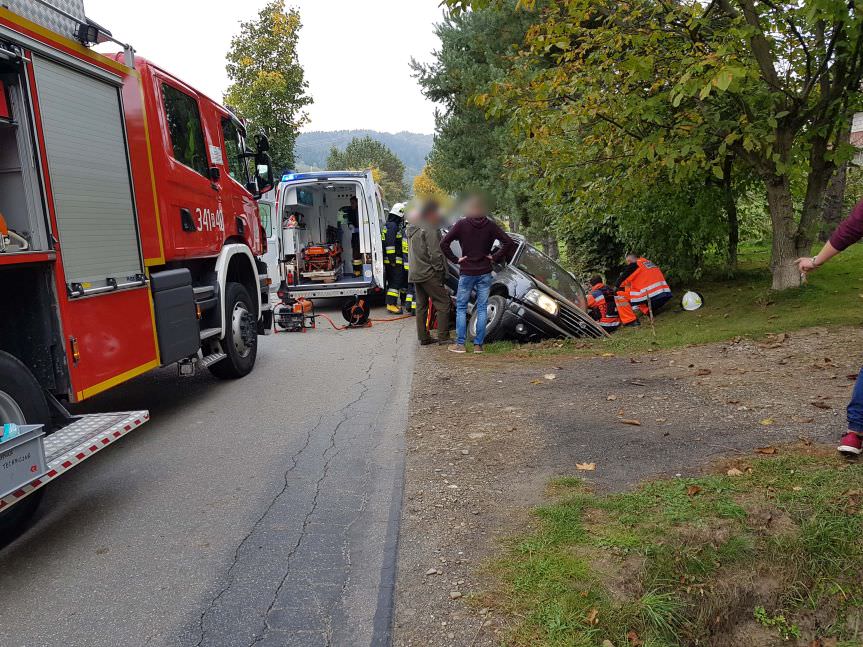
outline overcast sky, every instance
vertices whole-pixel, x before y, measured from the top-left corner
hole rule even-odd
[[[335,130],[364,128],[393,132],[404,130],[431,134],[434,128],[434,106],[425,100],[411,75],[409,64],[411,57],[427,62],[439,44],[432,26],[442,18],[438,0],[288,0],[288,5],[299,8],[303,24],[300,39],[299,55],[314,103],[308,110],[311,120],[303,130]],[[266,0],[148,0],[142,3],[121,2],[117,0],[84,0],[88,17],[112,31],[115,37],[134,46],[139,54],[145,56],[199,90],[220,101],[228,83],[225,71],[225,57],[231,38],[239,29],[239,23],[255,16]]]

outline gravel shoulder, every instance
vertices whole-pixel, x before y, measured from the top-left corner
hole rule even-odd
[[[738,339],[725,343],[638,355],[583,358],[561,355],[537,358],[522,350],[502,355],[456,356],[437,348],[423,348],[417,353],[408,433],[405,486],[400,535],[394,645],[465,646],[498,645],[507,623],[483,607],[483,596],[496,587],[491,562],[511,538],[527,531],[533,522],[531,508],[546,501],[547,483],[555,477],[576,475],[587,478],[597,490],[621,490],[657,476],[698,473],[724,458],[793,442],[831,445],[844,429],[844,408],[863,358],[863,330],[816,328],[754,341]],[[596,470],[579,472],[575,464],[592,464]]]

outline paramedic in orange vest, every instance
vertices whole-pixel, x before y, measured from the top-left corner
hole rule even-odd
[[[590,285],[590,291],[587,297],[587,308],[593,318],[599,323],[602,328],[608,332],[613,332],[618,329],[621,323],[617,313],[614,290],[604,284],[602,277],[597,275],[591,278]]]
[[[652,262],[631,252],[626,257],[627,265],[617,282],[618,290],[615,300],[619,317],[623,326],[640,325],[633,307],[638,308],[642,314],[648,315],[652,309],[654,315],[671,299],[672,293],[661,270]]]

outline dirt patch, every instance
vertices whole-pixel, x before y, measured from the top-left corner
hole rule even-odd
[[[731,457],[741,465],[759,449],[781,452],[784,444],[801,440],[814,448],[834,441],[844,428],[844,408],[863,357],[863,331],[812,329],[757,342],[747,340],[633,356],[596,358],[500,356],[456,356],[434,347],[419,349],[413,389],[400,546],[394,644],[401,646],[471,646],[499,644],[506,626],[483,602],[482,595],[498,586],[486,567],[489,559],[501,552],[507,539],[528,531],[536,521],[529,509],[544,502],[547,483],[556,476],[581,476],[599,490],[625,490],[641,480],[663,475],[694,474]],[[769,533],[793,532],[778,514],[755,508],[746,512]],[[749,637],[733,644],[763,644]],[[747,617],[735,616],[748,627],[752,605]],[[594,464],[594,470],[577,469]]]

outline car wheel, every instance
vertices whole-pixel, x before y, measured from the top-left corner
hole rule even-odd
[[[487,321],[485,339],[486,342],[493,342],[504,338],[503,321],[503,317],[507,302],[505,297],[498,295],[493,295],[489,297],[487,305]],[[478,316],[478,312],[474,311],[472,315],[468,326],[471,340],[476,337]]]
[[[255,365],[258,339],[257,332],[257,325],[254,314],[256,309],[248,292],[244,286],[235,282],[228,282],[225,289],[225,311],[226,333],[222,345],[227,357],[209,367],[212,374],[221,379],[239,379],[250,373]]]
[[[46,432],[51,430],[51,420],[50,411],[43,390],[28,368],[16,358],[8,353],[0,352],[0,428],[4,423],[27,424],[43,424]],[[0,514],[0,547],[23,531],[38,507],[44,493],[43,487]]]

